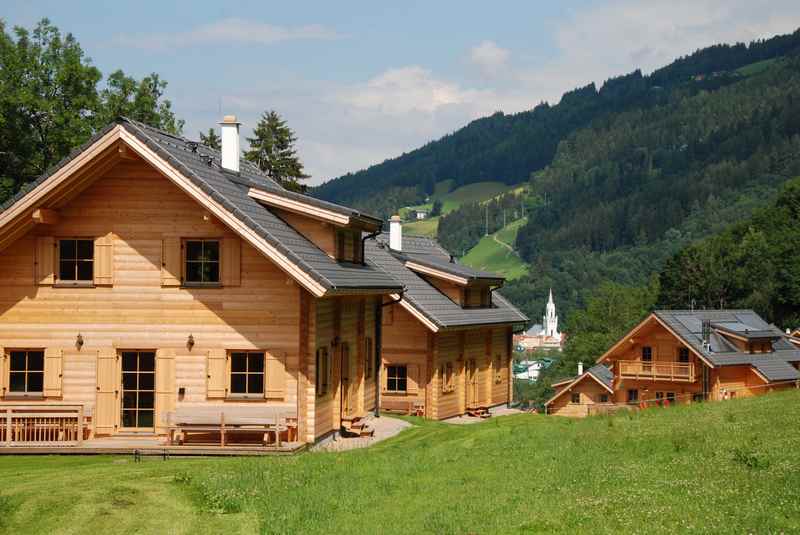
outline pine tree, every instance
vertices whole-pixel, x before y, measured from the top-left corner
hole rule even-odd
[[[286,122],[274,111],[272,110],[263,114],[261,119],[254,130],[254,138],[247,138],[250,148],[245,153],[245,159],[257,165],[262,171],[288,189],[298,191],[302,189],[298,181],[310,178],[303,171],[303,166],[298,157],[294,146],[296,139],[293,131],[288,127]]]
[[[199,133],[201,143],[206,146],[217,150],[221,150],[221,138],[216,132],[214,128],[209,128],[207,134],[205,134],[202,132]]]

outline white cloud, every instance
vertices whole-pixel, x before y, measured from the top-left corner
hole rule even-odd
[[[328,40],[342,37],[336,31],[322,25],[316,24],[292,27],[279,26],[237,18],[228,18],[211,23],[198,26],[188,31],[180,32],[141,34],[120,34],[114,37],[114,44],[129,47],[156,50],[168,48],[215,44],[255,44],[266,45],[288,40]]]
[[[483,74],[487,76],[493,76],[507,68],[510,55],[510,51],[499,46],[494,41],[486,40],[471,48],[469,56],[471,63],[478,67]]]

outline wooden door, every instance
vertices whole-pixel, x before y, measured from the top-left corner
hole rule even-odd
[[[121,413],[120,417],[121,427],[129,431],[144,432],[154,432],[155,426],[155,373],[156,359],[155,351],[130,351],[126,350],[121,352]]]
[[[93,416],[93,421],[96,435],[109,435],[114,433],[118,425],[119,407],[118,397],[119,393],[119,385],[118,356],[113,349],[99,351],[97,356],[96,375],[96,389],[95,408]]]
[[[341,355],[341,385],[342,407],[342,417],[351,415],[355,406],[353,391],[357,382],[352,367],[353,362],[350,357],[348,344],[344,343],[340,347]]]
[[[478,406],[479,392],[478,373],[477,364],[475,359],[468,359],[466,365],[466,404],[467,408],[473,408]]]

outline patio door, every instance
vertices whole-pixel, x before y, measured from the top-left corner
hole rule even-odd
[[[154,351],[121,351],[122,388],[121,405],[121,426],[125,431],[144,432],[154,432],[155,417],[155,370],[156,356]]]
[[[476,361],[475,359],[468,359],[466,365],[466,380],[467,384],[466,393],[466,402],[467,408],[473,408],[478,406],[479,395],[478,390],[479,386],[478,381],[478,371]]]
[[[353,385],[357,385],[353,371],[353,363],[349,353],[349,347],[347,343],[341,343],[341,384],[342,406],[342,416],[348,416],[352,414],[354,407],[354,395],[353,391],[356,387]]]

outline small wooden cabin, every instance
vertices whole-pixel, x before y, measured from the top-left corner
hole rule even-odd
[[[548,413],[570,416],[583,416],[620,407],[641,407],[708,400],[718,400],[759,395],[778,389],[796,387],[800,378],[800,352],[787,335],[765,321],[751,310],[660,310],[652,313],[610,348],[586,374],[553,384],[557,392],[546,404]],[[597,391],[596,382],[584,380],[587,375],[607,377],[606,385],[611,391]]]
[[[1,208],[0,227],[0,406],[64,403],[81,406],[90,416],[93,435],[165,434],[169,414],[177,409],[224,412],[241,405],[251,414],[275,415],[296,422],[299,442],[312,442],[340,428],[342,420],[375,407],[376,383],[369,371],[377,366],[375,346],[383,297],[399,292],[402,286],[388,274],[363,262],[362,234],[380,231],[382,221],[357,211],[287,191],[246,161],[239,161],[238,123],[228,118],[221,152],[126,119],[111,125]]]
[[[389,235],[382,234],[367,244],[366,253],[369,260],[404,284],[404,292],[384,301],[381,347],[382,359],[380,408],[420,414],[432,419],[444,419],[464,414],[486,414],[489,408],[509,403],[512,395],[511,367],[513,331],[524,326],[527,318],[496,291],[505,282],[501,276],[475,270],[453,262],[449,254],[432,238],[403,235],[399,218],[392,218]]]

